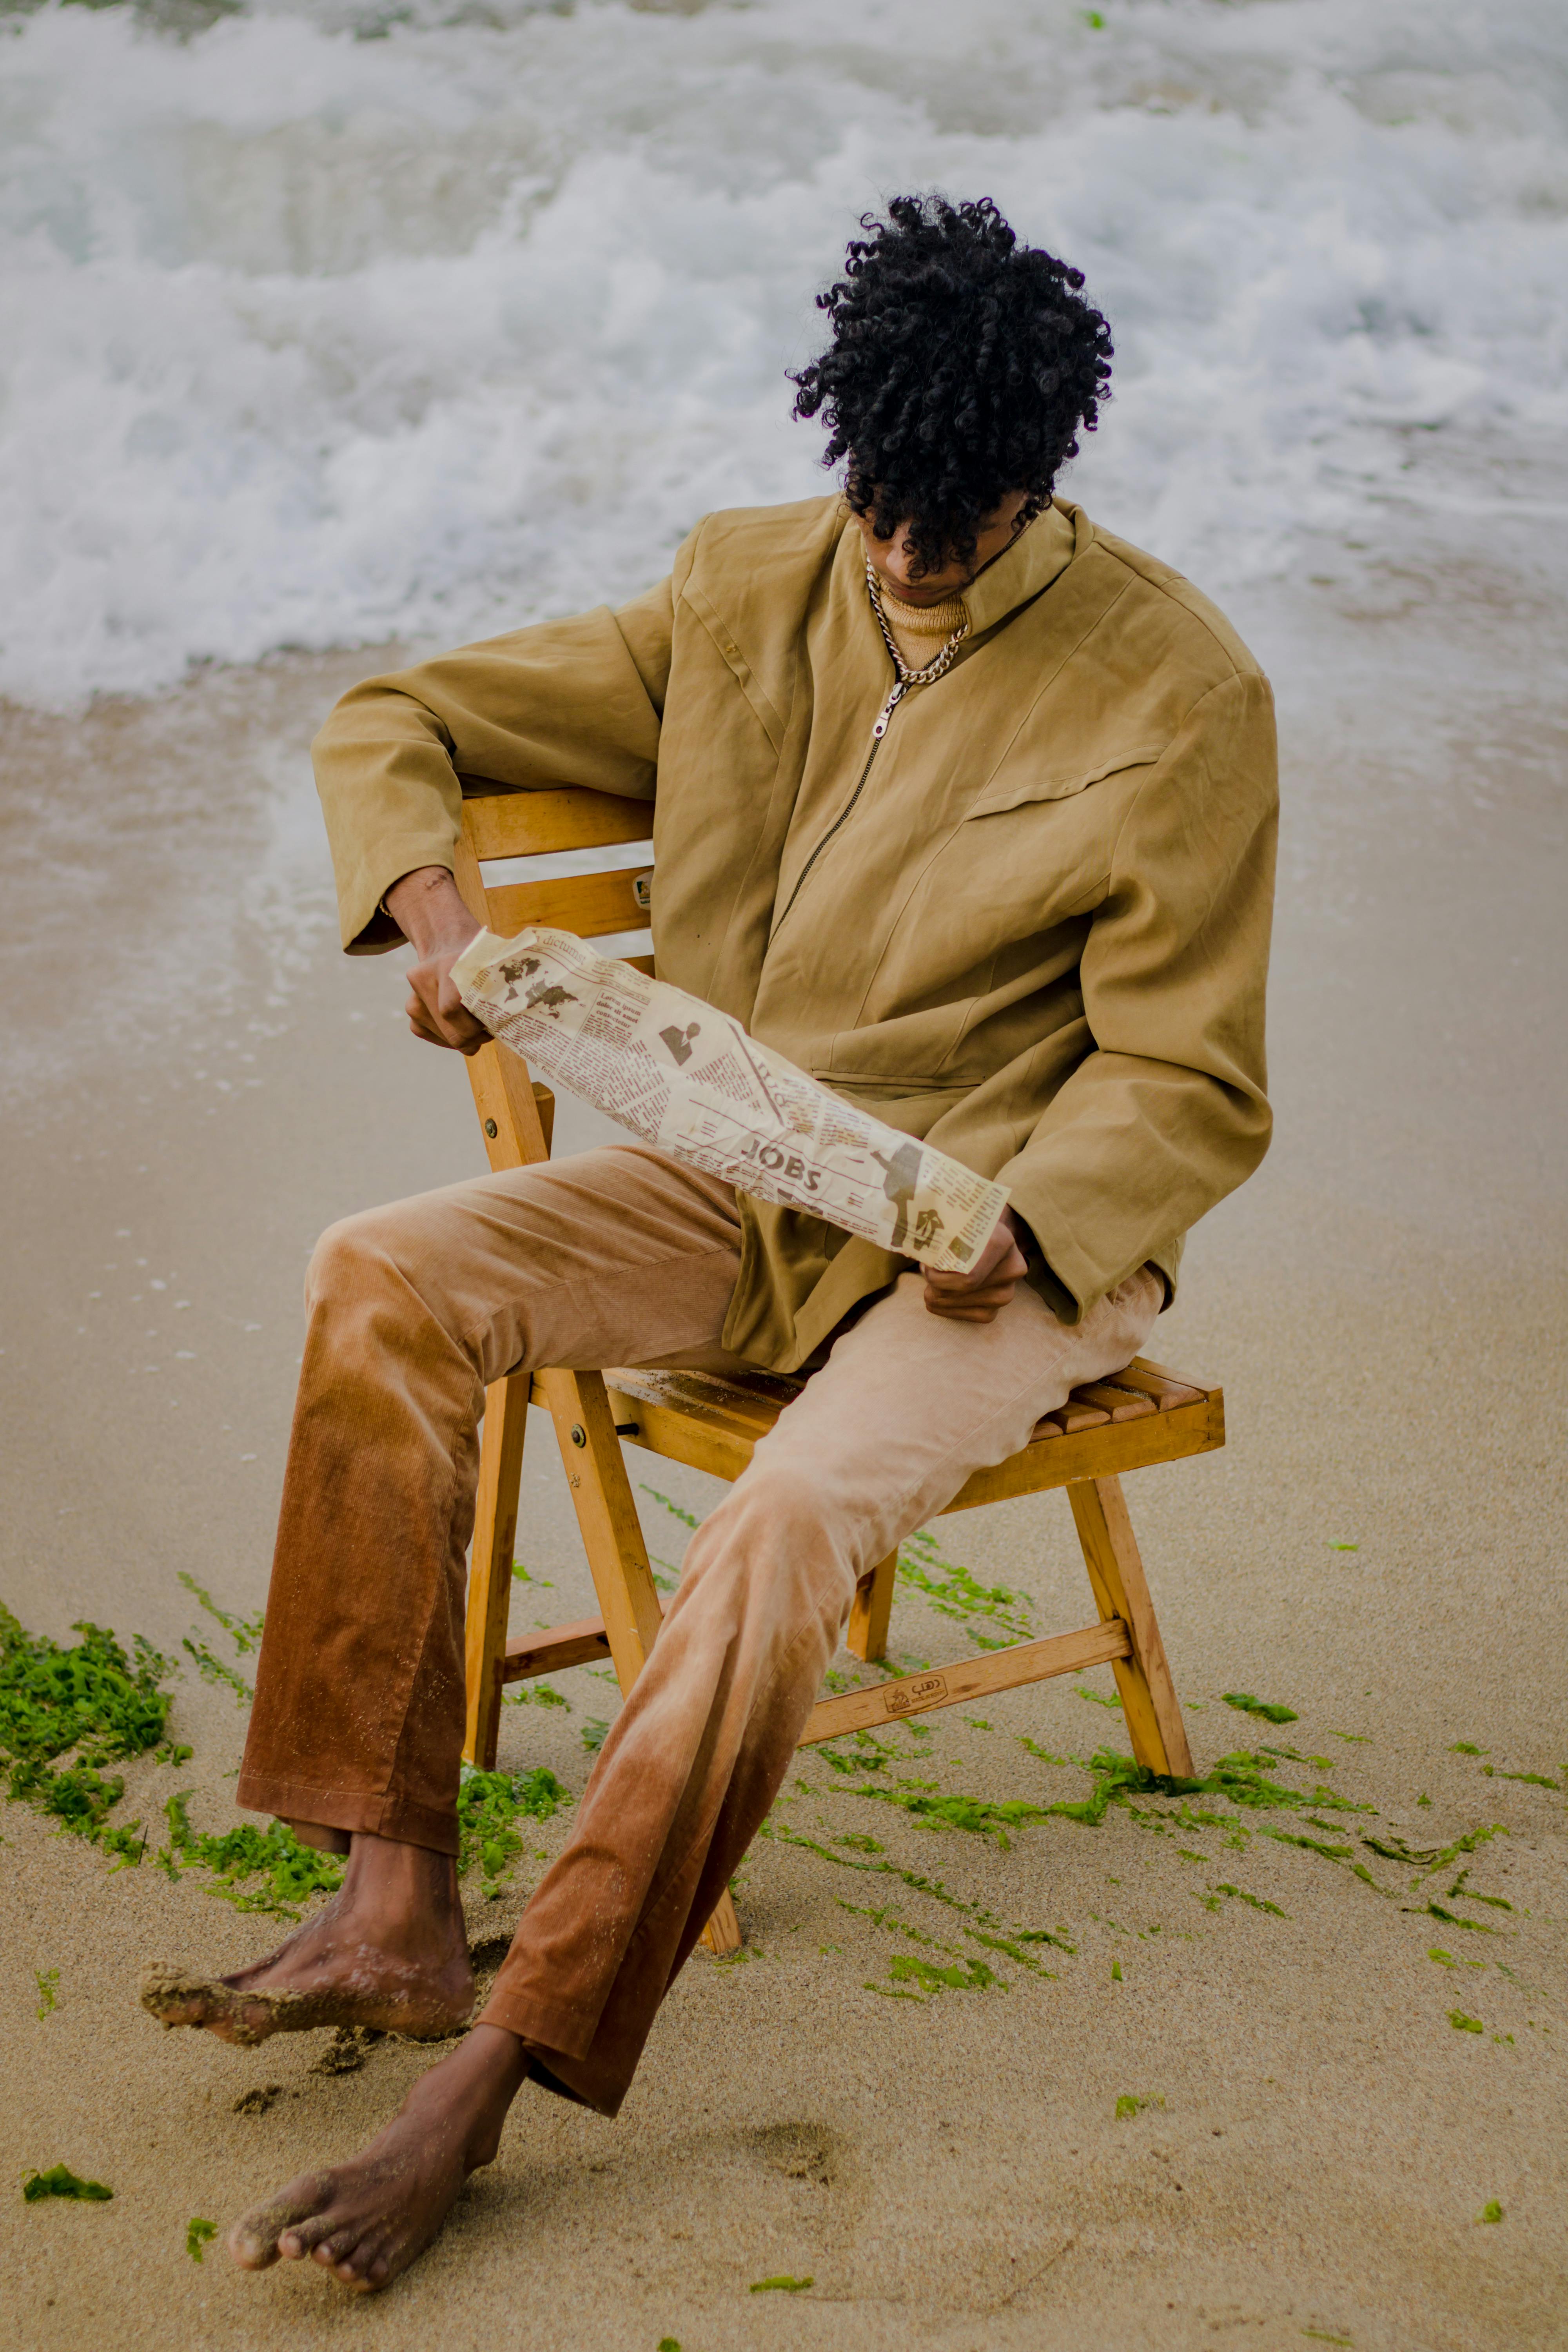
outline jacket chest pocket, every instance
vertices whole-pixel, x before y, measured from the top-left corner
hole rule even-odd
[[[1056,769],[1032,759],[1005,762],[966,810],[965,823],[1034,804],[1073,799],[1091,786],[1127,771],[1144,769],[1155,763],[1163,753],[1163,742],[1123,746],[1097,764],[1068,763]]]

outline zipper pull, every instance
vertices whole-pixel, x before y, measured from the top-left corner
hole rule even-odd
[[[907,691],[904,681],[900,680],[894,687],[874,725],[872,732],[874,741],[879,741],[885,736],[893,711]]]

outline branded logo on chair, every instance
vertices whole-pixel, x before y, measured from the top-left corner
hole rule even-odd
[[[888,1688],[884,1697],[885,1712],[888,1717],[899,1716],[932,1704],[945,1696],[947,1688],[944,1675],[933,1674]]]

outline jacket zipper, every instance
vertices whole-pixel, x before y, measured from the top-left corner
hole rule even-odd
[[[886,735],[892,713],[909,689],[906,682],[901,679],[895,683],[873,726],[871,746],[854,790],[843,810],[810,853],[783,912],[774,925],[772,936],[775,938],[791,910],[815,864],[834,837],[847,821],[862,793],[880,743]]]

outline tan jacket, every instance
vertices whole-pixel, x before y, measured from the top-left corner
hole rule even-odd
[[[1258,1166],[1270,1135],[1262,1041],[1277,812],[1274,719],[1268,683],[1223,617],[1184,579],[1058,500],[966,592],[972,634],[948,676],[902,700],[879,744],[871,732],[894,677],[868,597],[860,536],[838,499],[710,515],[679,550],[671,577],[623,608],[540,625],[361,685],[342,700],[314,746],[349,950],[374,951],[399,937],[376,902],[405,871],[452,862],[462,778],[522,788],[570,782],[655,801],[653,929],[659,975],[728,1011],[829,1087],[1005,1183],[1044,1254],[1036,1279],[1068,1320],[1150,1260],[1173,1286],[1184,1231]],[[724,1337],[729,1347],[781,1370],[798,1368],[902,1262],[806,1214],[745,1201],[743,1265]]]

